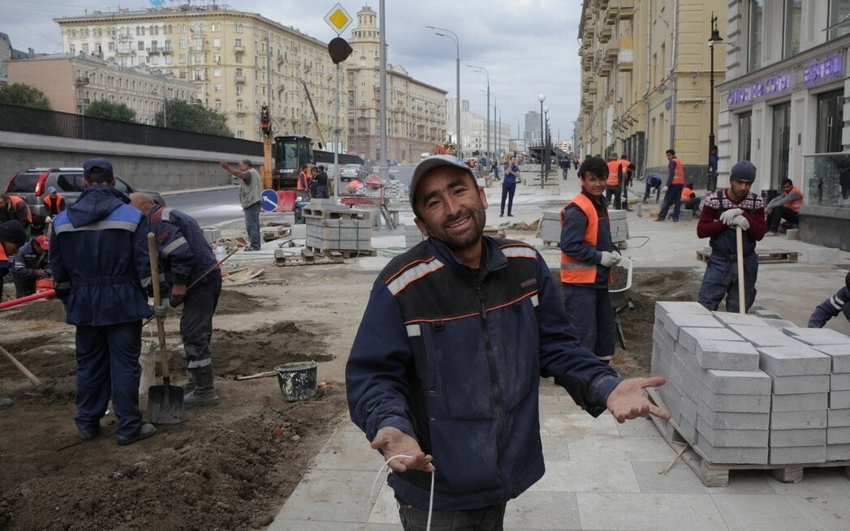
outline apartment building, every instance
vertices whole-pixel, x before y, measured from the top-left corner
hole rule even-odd
[[[804,203],[800,215],[800,239],[850,251],[850,142],[849,113],[846,109],[850,88],[848,77],[850,49],[850,0],[731,0],[724,17],[728,21],[727,48],[724,58],[728,70],[727,81],[719,86],[720,113],[718,138],[721,178],[737,160],[751,160],[759,170],[753,187],[768,198],[778,193],[782,180],[789,178],[804,192]]]

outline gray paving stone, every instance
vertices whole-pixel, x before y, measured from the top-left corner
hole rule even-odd
[[[791,429],[814,428],[823,428],[827,427],[828,417],[826,409],[821,411],[800,411],[780,412],[772,411],[770,417],[770,429]]]
[[[789,447],[812,446],[825,445],[827,441],[827,429],[821,428],[810,428],[806,429],[774,429],[770,430],[770,439],[769,443],[770,447]]]
[[[653,329],[653,340],[655,344],[662,345],[668,347],[668,350],[672,350],[676,342],[676,338],[668,333],[663,324],[656,320],[656,325]]]
[[[779,376],[791,376],[825,374],[830,374],[832,364],[830,359],[827,355],[801,343],[796,346],[759,347],[756,349],[760,355],[759,368],[769,374]]]
[[[850,408],[850,391],[829,391],[829,407],[833,409],[845,409]]]
[[[707,441],[700,438],[698,447],[712,464],[768,464],[768,446],[758,448],[748,447],[726,447],[714,446]]]
[[[839,332],[828,328],[813,328],[785,327],[782,332],[805,344],[818,346],[827,345],[835,345],[850,344],[850,337]]]
[[[685,522],[688,531],[729,531],[719,511],[709,496],[698,494],[617,493],[578,493],[577,502],[583,530],[651,531],[681,531]]]
[[[756,326],[770,326],[761,318],[752,314],[744,314],[725,312],[714,311],[712,314],[716,319],[725,325],[732,324]]]
[[[781,330],[782,329],[789,326],[793,327],[797,325],[791,321],[784,319],[764,319],[765,324],[773,328]]]
[[[825,411],[827,408],[829,393],[805,393],[807,394],[785,395],[773,395],[772,400],[772,412],[811,411]]]
[[[730,324],[728,328],[756,347],[800,346],[801,343],[771,327],[760,326],[740,325]]]
[[[832,359],[832,373],[850,373],[850,344],[841,344],[839,345],[829,345],[813,346],[812,348],[831,357]]]
[[[579,514],[575,492],[536,492],[528,491],[507,504],[504,523],[506,529],[529,529],[538,530],[561,529],[573,529],[577,530],[582,529]]]
[[[850,390],[850,373],[834,373],[830,375],[830,390],[835,391],[839,391]]]
[[[710,369],[734,371],[757,371],[759,367],[759,354],[753,346],[743,341],[732,341],[701,338],[695,338],[695,357],[701,369]],[[682,333],[691,336],[689,329],[683,329]]]
[[[687,327],[679,329],[678,343],[688,351],[696,354],[697,350],[697,341],[702,340],[744,342],[742,338],[730,330],[725,328],[706,328]]]
[[[830,375],[826,374],[820,375],[782,376],[770,375],[773,385],[772,394],[792,394],[815,393],[827,392],[830,388]]]
[[[715,429],[734,429],[757,430],[768,429],[772,414],[761,413],[714,412],[702,403],[698,405],[698,416],[704,420],[708,425]],[[826,416],[824,413],[824,424],[826,421]]]
[[[696,423],[692,423],[685,417],[683,415],[678,424],[680,433],[690,444],[694,445],[698,444],[698,434],[697,430],[695,426]]]
[[[734,429],[717,429],[710,427],[702,417],[698,418],[697,430],[699,433],[700,441],[704,439],[710,444],[715,447],[749,447],[764,448],[768,446],[769,438],[769,429],[760,430]]]
[[[828,409],[827,414],[828,424],[827,422],[828,427],[850,427],[850,409]]]
[[[718,395],[711,392],[708,388],[699,383],[699,399],[705,403],[709,408],[716,412],[769,413],[771,409],[771,399],[770,395]]]
[[[641,493],[693,494],[754,494],[771,495],[775,494],[768,482],[763,470],[740,470],[734,472],[727,487],[706,487],[695,473],[684,463],[679,461],[663,475],[658,473],[670,463],[660,462],[638,462],[632,463]]]
[[[758,317],[765,319],[782,319],[782,316],[775,312],[764,308],[756,308],[755,306],[750,309],[750,313]]]
[[[827,429],[827,444],[833,445],[836,444],[850,444],[850,427],[831,427]]]
[[[753,395],[770,395],[771,391],[771,382],[770,378],[767,374],[760,370],[752,371],[730,371],[711,369],[703,372],[701,382],[709,389],[716,394]]]
[[[694,400],[690,397],[686,395],[683,395],[680,405],[680,415],[692,426],[696,426],[698,413],[698,400]]]
[[[689,314],[699,314],[706,315],[711,313],[710,311],[697,302],[687,301],[657,301],[655,307],[655,314],[658,315],[660,313],[664,314],[668,313]]]
[[[730,531],[847,531],[847,523],[850,519],[850,506],[845,495],[808,496],[808,495],[765,496],[761,495],[732,495],[718,494],[711,496]],[[805,479],[798,485],[805,485]]]
[[[826,448],[826,461],[841,461],[850,460],[850,444],[836,444],[832,445],[828,444]]]
[[[826,445],[818,446],[790,447],[770,447],[769,464],[808,464],[821,463],[826,461]]]

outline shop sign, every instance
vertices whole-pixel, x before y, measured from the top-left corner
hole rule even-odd
[[[730,91],[727,96],[727,102],[729,106],[742,105],[740,104],[751,103],[759,99],[770,97],[784,92],[789,91],[793,88],[793,76],[786,71],[771,74],[755,81],[749,85],[737,88]]]
[[[842,56],[839,52],[824,58],[820,58],[804,67],[803,76],[803,81],[806,86],[812,86],[827,82],[844,76]]]

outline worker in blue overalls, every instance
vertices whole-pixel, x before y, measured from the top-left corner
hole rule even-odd
[[[147,247],[148,223],[144,216],[129,204],[129,198],[114,188],[115,179],[111,162],[102,158],[92,158],[83,163],[84,189],[75,204],[60,213],[53,222],[50,243],[50,261],[55,283],[56,295],[66,306],[66,322],[76,326],[76,406],[75,423],[82,441],[94,439],[101,430],[100,421],[106,413],[110,397],[119,424],[113,433],[119,444],[124,445],[152,436],[156,430],[152,424],[143,423],[138,397],[141,372],[140,364],[142,321],[153,313],[147,304],[147,290],[152,282]]]
[[[188,382],[185,389],[184,408],[213,405],[219,402],[214,387],[214,377],[210,346],[213,328],[213,318],[222,287],[221,273],[217,266],[217,260],[199,225],[193,218],[182,212],[155,204],[147,194],[137,192],[130,195],[131,204],[144,213],[156,238],[157,252],[165,274],[163,293],[170,293],[170,303],[172,307],[184,304],[180,322],[180,332],[184,347],[184,356],[187,361]],[[193,285],[192,290],[187,289],[189,285]]]

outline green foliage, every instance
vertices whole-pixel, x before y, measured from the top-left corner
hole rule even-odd
[[[233,132],[227,127],[225,115],[202,105],[175,99],[166,100],[165,125],[170,129],[174,129],[213,135],[233,137]],[[163,112],[158,112],[155,117],[156,126],[163,126]]]
[[[92,118],[97,118],[125,122],[135,123],[136,112],[123,103],[117,103],[107,100],[99,100],[92,103],[85,108],[85,116]]]
[[[27,107],[48,110],[50,109],[50,104],[48,98],[38,89],[29,85],[20,83],[15,83],[10,85],[0,87],[0,103]]]

